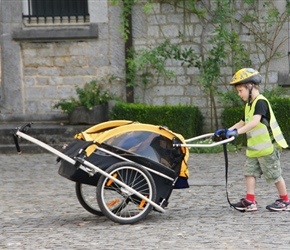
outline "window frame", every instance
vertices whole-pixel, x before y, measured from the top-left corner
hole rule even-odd
[[[69,24],[88,23],[90,22],[89,5],[90,0],[85,0],[83,8],[83,12],[80,16],[79,13],[71,13],[67,12],[52,14],[54,13],[53,6],[51,6],[52,8],[50,9],[48,14],[46,15],[42,13],[34,13],[33,10],[33,6],[34,2],[39,0],[23,0],[22,2],[23,8],[23,12],[22,16],[25,24],[37,24],[35,25],[44,24]],[[40,7],[40,10],[44,8],[46,3],[41,3],[44,5]],[[61,0],[59,0],[55,3],[60,3]],[[80,1],[81,3],[81,0],[77,0],[75,1]]]
[[[76,23],[27,23],[22,17],[22,22],[23,26],[15,29],[12,34],[12,39],[19,42],[23,41],[44,42],[48,42],[66,40],[71,40],[98,39],[99,35],[99,24],[106,24],[109,22],[108,13],[109,7],[108,0],[88,0],[88,11],[90,14],[89,22],[83,23],[80,22]],[[28,13],[28,0],[21,0],[23,15]]]

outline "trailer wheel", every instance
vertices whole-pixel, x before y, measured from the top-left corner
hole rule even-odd
[[[103,216],[103,214],[100,209],[97,202],[97,191],[96,193],[97,187],[95,186],[89,185],[77,182],[76,183],[75,187],[76,193],[76,195],[79,202],[83,207],[84,209],[93,214],[99,216]]]
[[[146,218],[152,209],[152,205],[129,190],[128,190],[102,174],[98,182],[97,189],[97,200],[100,208],[104,215],[113,221],[122,224],[132,224]],[[109,167],[106,172],[118,180],[127,185],[150,200],[155,201],[156,197],[156,186],[152,176],[146,169],[136,163],[126,162],[119,162]]]

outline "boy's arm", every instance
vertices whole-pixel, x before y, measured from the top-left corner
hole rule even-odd
[[[233,125],[233,129],[236,128],[238,133],[239,134],[243,134],[247,132],[256,127],[259,123],[261,119],[261,115],[257,114],[256,115],[255,114],[250,122],[246,124],[244,122],[244,126],[238,127],[234,127]],[[237,124],[239,124],[238,122]]]
[[[245,124],[246,123],[242,120],[241,120],[229,128],[227,129],[230,130],[237,129],[237,130],[244,126]]]

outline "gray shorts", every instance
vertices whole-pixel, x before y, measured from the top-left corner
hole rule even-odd
[[[247,158],[246,162],[244,166],[244,175],[247,176],[253,176],[259,178],[260,178],[263,173],[263,175],[265,179],[268,183],[276,183],[280,181],[282,177],[281,174],[282,172],[280,164],[280,157],[281,149],[275,143],[274,146],[274,150],[272,154],[263,157],[255,158]]]

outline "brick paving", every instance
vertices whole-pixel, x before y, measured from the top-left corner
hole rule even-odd
[[[36,249],[40,250],[45,249],[61,250],[66,249],[157,249],[290,249],[289,227],[290,217],[290,212],[268,212],[264,207],[278,198],[274,185],[267,184],[263,178],[258,180],[257,191],[258,211],[250,213],[241,213],[230,208],[227,202],[225,193],[224,160],[222,153],[212,154],[191,154],[189,159],[190,189],[174,190],[170,199],[169,208],[162,214],[152,211],[145,220],[133,225],[120,225],[113,222],[104,217],[95,216],[86,211],[79,203],[76,197],[74,183],[58,175],[58,167],[55,156],[49,153],[31,154],[0,154],[1,171],[0,180],[1,184],[0,189],[1,198],[0,207],[0,249]],[[235,202],[244,196],[245,188],[244,178],[242,174],[242,166],[245,159],[244,151],[236,153],[229,153],[229,194],[231,201]],[[290,191],[290,150],[284,150],[282,154],[283,176]]]

